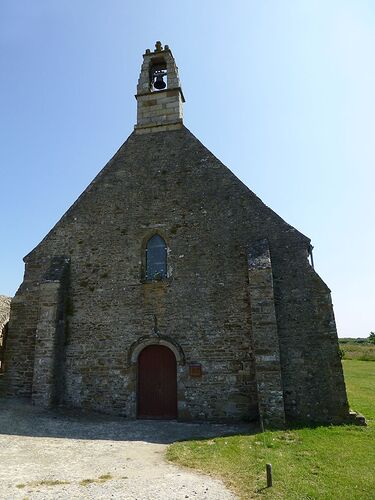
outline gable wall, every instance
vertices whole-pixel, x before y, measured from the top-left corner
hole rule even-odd
[[[111,165],[89,189],[28,259],[29,280],[40,280],[38,262],[47,262],[53,255],[69,255],[71,260],[69,328],[66,349],[66,387],[64,397],[66,403],[135,416],[136,373],[128,362],[129,346],[142,336],[152,335],[156,313],[160,333],[173,339],[183,348],[187,363],[202,363],[203,379],[191,379],[186,374],[187,367],[181,369],[181,415],[187,418],[237,419],[258,414],[251,332],[246,251],[249,242],[264,238],[269,239],[273,269],[283,379],[287,412],[291,415],[321,415],[329,401],[333,401],[329,411],[338,411],[331,385],[338,387],[342,405],[344,400],[332,313],[328,301],[328,290],[311,269],[307,261],[307,239],[288,225],[264,205],[186,130],[179,131],[138,136],[133,134],[113,160]],[[156,230],[167,240],[171,278],[161,283],[142,283],[142,248],[145,238]],[[317,376],[326,392],[309,392]]]

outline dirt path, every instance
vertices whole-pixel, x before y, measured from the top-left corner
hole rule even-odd
[[[76,412],[47,412],[23,403],[7,400],[0,400],[0,499],[129,499],[148,500],[189,499],[226,500],[235,498],[219,480],[178,468],[165,462],[164,453],[168,444],[174,441],[196,437],[210,437],[247,431],[247,427],[206,424],[187,424],[174,422],[132,421],[99,415],[86,415]]]

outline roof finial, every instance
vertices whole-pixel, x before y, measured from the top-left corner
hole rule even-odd
[[[157,41],[155,45],[155,51],[153,52],[161,52],[163,49],[162,45],[160,41]]]

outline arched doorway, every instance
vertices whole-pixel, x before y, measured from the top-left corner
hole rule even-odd
[[[168,347],[161,345],[149,345],[142,350],[138,357],[138,385],[137,414],[138,418],[157,419],[173,419],[177,418],[177,377],[176,358],[174,354]]]

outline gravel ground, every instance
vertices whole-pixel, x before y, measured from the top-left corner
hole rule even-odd
[[[25,402],[4,399],[0,401],[0,499],[105,499],[148,500],[189,499],[224,500],[236,498],[219,480],[168,464],[163,458],[167,445],[177,440],[204,437],[210,437],[249,431],[249,426],[230,426],[218,424],[190,424],[171,421],[127,421],[121,418],[65,410],[47,411],[36,408]]]

